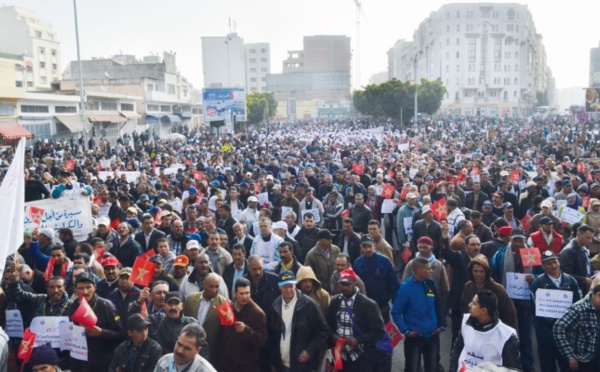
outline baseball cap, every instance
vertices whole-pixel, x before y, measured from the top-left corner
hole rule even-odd
[[[131,207],[127,208],[126,212],[130,212],[136,214],[137,214],[137,209],[134,207]]]
[[[501,177],[508,176],[509,176],[509,173],[506,171],[501,171],[500,174]]]
[[[542,200],[541,207],[544,208],[542,207],[552,208],[552,202],[549,200],[544,200],[543,202]]]
[[[180,266],[187,267],[189,264],[189,258],[185,255],[178,255],[174,260],[173,266]]]
[[[118,266],[119,264],[119,262],[117,258],[113,256],[108,256],[110,257],[105,258],[101,263],[103,267],[110,266]]]
[[[502,209],[513,208],[512,204],[509,202],[505,202],[502,207]]]
[[[182,297],[178,291],[173,291],[167,293],[165,301],[167,303],[172,300],[176,300],[179,302],[183,302],[183,298]]]
[[[526,237],[524,230],[519,228],[516,228],[512,230],[511,235],[511,239],[518,238],[520,238],[525,239]]]
[[[355,282],[358,276],[357,275],[352,268],[348,268],[340,272],[340,276],[339,277],[338,282],[341,283]]]
[[[98,219],[98,223],[97,224],[98,226],[103,225],[108,227],[109,226],[110,226],[111,221],[109,217],[103,216]]]
[[[411,192],[412,193],[408,193],[406,196],[407,201],[409,199],[414,199],[418,197],[419,196],[415,193]]]
[[[374,240],[372,236],[370,234],[366,234],[361,236],[360,244],[363,245],[372,245],[374,244]]]
[[[287,228],[287,224],[283,221],[278,221],[272,225],[272,229],[281,229],[286,230]]]
[[[484,200],[482,207],[485,208],[487,207],[492,208],[492,204],[491,201],[487,200],[485,202]]]
[[[504,227],[500,227],[498,231],[498,235],[503,236],[507,236],[511,235],[512,229],[512,227],[508,226],[502,226]]]
[[[279,279],[278,284],[279,286],[283,286],[289,284],[295,284],[297,283],[295,275],[292,271],[288,270],[285,271],[279,275]]]
[[[552,225],[554,223],[550,217],[546,216],[545,216],[540,219],[540,224],[543,225]]]
[[[148,262],[153,262],[162,265],[164,265],[164,260],[160,255],[156,254],[148,259]]]
[[[146,329],[150,323],[149,321],[140,314],[138,313],[137,313],[130,316],[127,321],[127,329],[131,331],[142,331]]]
[[[258,198],[255,196],[251,196],[248,198],[248,202],[258,202]]]
[[[194,240],[191,240],[186,243],[186,249],[190,250],[191,249],[200,249],[200,245],[198,241]]]
[[[334,238],[335,236],[327,229],[322,229],[324,230],[320,230],[317,234],[317,239],[323,239],[330,240]]]
[[[553,260],[559,258],[550,250],[545,250],[541,255],[541,262],[543,263],[547,261]]]
[[[89,272],[85,271],[84,271],[75,278],[75,284],[77,284],[81,282],[88,282],[95,283],[95,281],[93,277]]]
[[[423,206],[421,210],[421,214],[423,214],[431,212],[431,209],[429,205],[424,205],[426,206]]]
[[[128,268],[122,268],[119,272],[119,277],[124,275],[131,276],[132,268]]]

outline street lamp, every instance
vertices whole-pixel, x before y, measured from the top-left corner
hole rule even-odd
[[[77,7],[76,0],[73,0],[74,15],[75,25],[76,43],[78,66],[79,71],[78,74],[80,98],[80,111],[82,123],[83,128],[82,129],[83,138],[84,142],[82,148],[83,152],[85,152],[85,147],[87,143],[87,130],[86,126],[87,120],[85,108],[85,104],[83,82],[83,76],[80,52],[79,39],[78,26]]]

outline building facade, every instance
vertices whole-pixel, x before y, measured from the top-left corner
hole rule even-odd
[[[600,45],[596,48],[591,48],[590,53],[590,71],[589,86],[591,87],[600,88]]]
[[[241,88],[246,86],[246,52],[244,44],[244,39],[240,37],[234,32],[226,36],[204,37],[201,38],[202,46],[202,57],[204,80],[204,88]]]
[[[56,33],[51,25],[46,24],[33,12],[12,6],[8,7],[0,7],[0,36],[0,53],[22,56],[25,62],[24,68],[27,76],[21,81],[26,90],[51,90],[52,84],[60,80],[61,63],[60,48]]]
[[[442,110],[461,115],[485,115],[514,116],[531,114],[538,105],[552,105],[554,82],[551,71],[547,65],[545,49],[542,38],[536,31],[532,16],[527,6],[514,3],[491,4],[487,3],[465,4],[446,4],[420,23],[411,42],[398,41],[388,53],[389,77],[405,81],[418,81],[422,78],[433,80],[440,78],[448,91],[442,102]]]
[[[246,79],[246,89],[247,93],[258,92],[266,92],[266,76],[271,72],[270,65],[271,62],[270,57],[270,43],[253,43],[251,44],[245,44],[245,57]]]

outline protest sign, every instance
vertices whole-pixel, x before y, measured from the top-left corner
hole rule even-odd
[[[269,203],[268,194],[267,192],[263,192],[265,193],[260,193],[257,195],[256,195],[258,199],[259,203],[259,205],[263,206],[264,205]]]
[[[405,232],[406,235],[408,236],[412,236],[413,234],[412,226],[413,222],[413,217],[405,217],[403,221]]]
[[[564,208],[563,206],[562,212],[560,216],[560,220],[568,224],[572,225],[578,223],[584,218],[584,214],[583,214],[576,210],[568,207],[569,206],[565,206]]]
[[[135,183],[139,177],[141,172],[137,171],[120,171],[118,172],[117,173],[117,177],[121,178],[121,175],[125,175],[128,183],[134,182]],[[108,171],[104,171],[102,172],[98,172],[98,178],[103,181],[107,181],[106,180],[109,175],[115,178],[115,172]]]
[[[70,357],[80,360],[85,361],[89,360],[88,359],[88,348],[86,335],[84,327],[80,326],[73,325],[71,348]]]
[[[27,231],[33,231],[37,226],[41,229],[46,228],[51,228],[56,232],[63,228],[70,228],[73,232],[75,239],[79,241],[85,241],[92,230],[91,201],[87,198],[79,198],[77,199],[63,198],[57,199],[47,199],[26,203],[27,208],[33,206],[44,210],[44,214],[42,218],[39,226],[28,216],[24,216],[24,226]]]
[[[381,213],[386,214],[393,213],[393,212],[397,205],[395,201],[392,199],[384,199],[382,203],[382,208]]]
[[[20,310],[5,310],[6,318],[6,325],[5,329],[8,336],[15,338],[23,338],[24,329],[22,316]]]
[[[33,319],[30,325],[30,330],[37,335],[35,343],[35,347],[50,343],[53,348],[58,348],[60,344],[60,329],[59,327],[61,323],[69,323],[69,318],[66,316],[41,316],[33,318]]]
[[[543,289],[539,288],[535,294],[535,302],[536,316],[541,317],[560,319],[567,310],[572,304],[573,296],[573,292],[561,290]]]
[[[314,209],[309,209],[301,211],[301,216],[303,221],[305,214],[310,212],[311,213],[315,216],[314,219],[315,223],[319,223],[320,221],[320,213],[318,208],[312,208]]]
[[[506,272],[506,286],[507,292],[510,298],[514,299],[523,300],[530,300],[530,291],[529,284],[525,278],[527,274],[518,273],[510,272]]]
[[[281,209],[281,221],[283,221],[285,220],[285,216],[289,213],[293,212],[293,208],[291,207],[282,206]]]
[[[72,322],[64,322],[59,324],[59,332],[60,334],[59,347],[61,351],[67,350],[71,350],[72,340],[73,328],[74,326]]]
[[[535,248],[525,248],[519,249],[521,259],[524,266],[541,266],[542,262],[541,261],[541,255],[539,249],[534,247]]]

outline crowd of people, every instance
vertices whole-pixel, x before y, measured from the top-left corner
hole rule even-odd
[[[404,365],[393,368],[412,372],[465,371],[484,367],[527,371],[600,371],[600,279],[595,279],[600,265],[600,134],[593,122],[572,123],[563,117],[511,118],[437,116],[400,130],[390,122],[360,119],[278,123],[223,137],[200,131],[189,131],[186,142],[167,142],[146,133],[122,138],[113,146],[101,139],[100,146],[80,141],[37,140],[26,151],[25,202],[65,198],[91,202],[92,226],[86,226],[90,236],[76,237],[72,229],[40,227],[25,232],[22,245],[7,258],[0,291],[0,325],[6,325],[5,310],[19,310],[26,329],[36,317],[61,316],[72,319],[85,300],[98,322],[86,328],[87,362],[49,344],[37,346],[26,363],[15,357],[23,340],[0,331],[0,372],[8,364],[34,371],[326,371],[391,371],[393,353],[404,353]],[[149,285],[143,287],[132,282],[140,256],[156,267]],[[541,308],[536,296],[556,293],[569,300],[555,315]],[[451,332],[451,355],[441,356],[440,333]],[[0,156],[2,170],[9,166],[12,157],[10,149]],[[231,305],[231,314],[221,311],[226,303]],[[404,340],[394,350],[400,331]],[[232,315],[231,325],[223,315]]]

